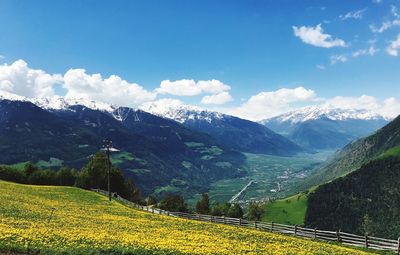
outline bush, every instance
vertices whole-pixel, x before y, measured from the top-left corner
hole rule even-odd
[[[9,181],[20,183],[26,183],[26,177],[25,172],[12,167],[6,166],[0,166],[0,179],[4,180]]]
[[[242,218],[243,216],[243,211],[239,204],[233,204],[229,209],[228,213],[228,217],[237,218]]]
[[[196,212],[200,214],[208,214],[210,213],[210,209],[209,198],[207,193],[203,193],[201,199],[200,198],[196,205]]]
[[[183,197],[179,195],[178,195],[173,194],[169,195],[160,201],[159,209],[170,211],[173,212],[187,212],[189,211],[186,203],[185,202]]]

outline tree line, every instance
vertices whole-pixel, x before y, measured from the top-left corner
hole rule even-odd
[[[108,159],[104,153],[99,152],[94,155],[80,171],[69,167],[63,166],[59,170],[45,169],[40,169],[30,162],[26,163],[22,169],[10,166],[0,166],[0,179],[24,184],[41,185],[68,186],[74,186],[85,189],[97,188],[100,189],[107,190]],[[121,196],[133,202],[140,202],[141,198],[139,189],[135,185],[131,178],[125,179],[122,171],[115,167],[112,167],[110,173],[111,192],[116,192]]]

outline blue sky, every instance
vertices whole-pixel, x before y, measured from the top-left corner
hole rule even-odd
[[[283,98],[284,102],[268,102],[254,107],[247,105],[250,110],[271,107],[270,112],[248,117],[252,119],[259,119],[300,106],[331,99],[338,96],[356,98],[366,95],[373,97],[378,107],[383,107],[385,98],[400,97],[400,56],[395,56],[400,47],[396,42],[400,29],[400,4],[399,0],[329,1],[197,1],[186,0],[174,1],[31,1],[1,0],[0,5],[0,64],[10,67],[17,59],[22,59],[29,69],[42,70],[47,74],[64,76],[68,70],[85,69],[80,78],[100,73],[103,79],[116,75],[130,84],[137,84],[142,89],[138,92],[157,93],[153,96],[145,94],[146,101],[168,98],[178,99],[186,103],[233,113],[246,117],[246,113],[240,111],[251,98],[263,92],[273,93],[285,88],[286,92],[271,94],[258,100],[268,100],[272,96],[290,97],[291,90],[300,87],[306,89],[292,99]],[[231,89],[202,90],[189,96],[168,92],[174,86],[179,89],[180,84],[174,83],[160,91],[160,83],[165,80],[180,81],[184,79],[194,80],[193,87],[198,86],[198,81],[218,80]],[[64,85],[64,78],[57,77],[52,88],[56,94],[64,95],[70,91],[72,95],[84,94],[83,90],[73,91],[75,84]],[[204,96],[211,96],[225,92],[224,103],[201,104]],[[107,101],[107,96],[95,88],[94,92],[87,91],[87,96]],[[20,82],[0,73],[0,79],[15,83]],[[3,89],[15,93],[24,89],[11,89],[3,84]],[[129,98],[119,99],[115,94],[115,101],[131,102]],[[134,99],[132,105],[140,104],[141,100]],[[394,107],[398,107],[398,101],[392,101]],[[328,36],[325,40],[317,35]],[[47,93],[35,93],[43,96]]]

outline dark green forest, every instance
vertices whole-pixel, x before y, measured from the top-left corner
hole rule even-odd
[[[386,238],[397,239],[400,233],[400,158],[397,156],[389,156],[387,157],[381,157],[366,164],[356,171],[344,177],[339,178],[329,183],[319,186],[314,192],[309,195],[308,202],[308,206],[305,219],[306,226],[329,230],[339,230],[352,233],[365,234]]]

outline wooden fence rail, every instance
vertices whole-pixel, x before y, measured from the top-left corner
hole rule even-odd
[[[400,254],[400,238],[397,240],[393,240],[369,236],[368,235],[362,236],[339,231],[329,231],[302,227],[295,225],[289,225],[276,223],[272,222],[270,223],[254,221],[249,221],[244,219],[221,216],[215,216],[199,214],[193,214],[178,212],[171,212],[159,209],[149,206],[143,206],[129,201],[121,197],[115,193],[113,193],[113,198],[129,206],[155,214],[165,215],[167,216],[184,218],[194,220],[238,226],[253,228],[266,231],[285,234],[288,234],[311,239],[342,243],[348,245],[373,249],[378,250],[393,251],[398,254]],[[107,191],[97,189],[93,189],[93,191],[107,195],[109,195]]]

